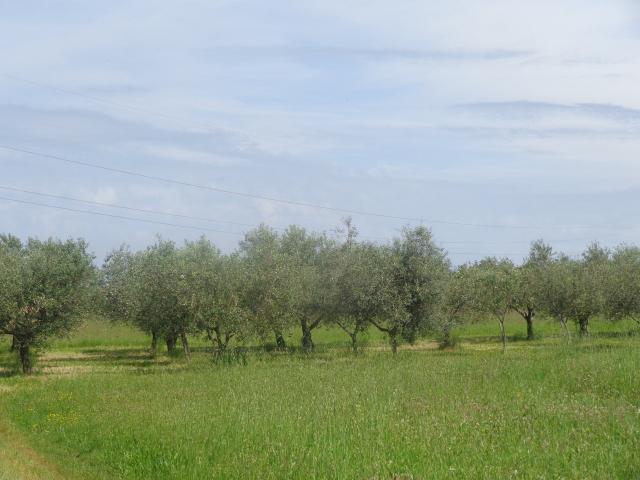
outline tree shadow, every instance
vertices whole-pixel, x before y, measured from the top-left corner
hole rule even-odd
[[[6,368],[5,366],[1,365],[0,366],[0,378],[11,378],[20,375],[20,370],[16,368]]]

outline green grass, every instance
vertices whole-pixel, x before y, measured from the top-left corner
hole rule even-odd
[[[462,346],[454,351],[439,351],[423,343],[422,348],[402,350],[395,359],[385,349],[369,348],[357,358],[348,353],[348,339],[337,330],[326,329],[316,332],[317,355],[251,353],[248,366],[213,365],[205,349],[197,347],[193,362],[161,356],[153,362],[146,357],[147,338],[124,328],[91,322],[73,338],[58,343],[40,363],[40,373],[32,377],[10,376],[0,379],[0,406],[5,422],[40,458],[37,464],[52,465],[66,478],[196,479],[203,478],[631,478],[640,478],[640,336],[626,336],[631,324],[594,322],[590,339],[567,343],[554,323],[539,321],[540,340],[523,342],[524,322],[514,317],[507,323],[511,339],[506,356],[500,352],[497,323],[483,321],[461,329]],[[370,348],[380,346],[384,338],[372,331],[368,340]]]

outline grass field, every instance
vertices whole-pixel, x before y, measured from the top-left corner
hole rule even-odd
[[[432,341],[405,348],[393,359],[381,336],[371,331],[364,353],[355,357],[348,352],[348,339],[340,331],[327,329],[315,333],[318,352],[312,355],[250,352],[247,366],[213,364],[204,341],[194,341],[196,352],[191,362],[162,355],[151,361],[146,353],[148,338],[128,328],[91,320],[70,339],[57,341],[40,361],[36,376],[16,376],[6,341],[2,344],[0,390],[0,479],[41,478],[113,479],[270,478],[594,478],[640,478],[640,336],[627,336],[632,324],[593,322],[591,338],[567,343],[555,323],[538,321],[539,340],[524,341],[524,323],[514,318],[508,322],[509,346],[506,355],[501,354],[497,324],[488,321],[469,325],[460,331],[461,345],[453,351],[438,351]]]

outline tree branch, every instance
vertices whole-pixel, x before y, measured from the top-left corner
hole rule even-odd
[[[386,332],[384,333],[390,334],[392,333],[392,329],[389,329],[381,326],[376,323],[375,320],[371,319],[369,321],[377,328],[381,331]]]

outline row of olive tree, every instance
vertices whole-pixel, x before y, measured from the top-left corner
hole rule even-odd
[[[640,249],[624,246],[610,252],[593,243],[578,260],[554,252],[550,246],[541,241],[534,242],[524,264],[517,266],[507,259],[488,258],[452,269],[444,251],[435,244],[427,228],[404,229],[401,236],[390,244],[382,245],[359,241],[356,228],[347,220],[343,240],[339,241],[292,226],[282,234],[264,226],[248,233],[237,251],[230,255],[223,255],[206,239],[177,248],[173,243],[162,241],[142,252],[134,253],[122,248],[111,255],[103,268],[103,278],[108,306],[116,318],[126,319],[151,334],[153,353],[158,338],[164,337],[171,352],[178,338],[189,356],[187,335],[203,332],[222,353],[232,339],[256,337],[273,340],[278,350],[287,348],[287,333],[299,328],[304,351],[314,350],[313,331],[321,325],[336,325],[350,337],[353,350],[357,352],[359,336],[373,326],[386,334],[394,354],[401,341],[411,342],[428,333],[437,333],[443,346],[453,345],[453,332],[461,324],[480,316],[495,318],[499,324],[502,343],[506,350],[505,322],[510,312],[517,312],[526,322],[527,339],[534,339],[534,319],[538,313],[557,319],[569,335],[568,322],[575,321],[581,335],[588,334],[589,321],[598,314],[613,319],[640,316]]]
[[[357,351],[359,334],[372,326],[387,334],[394,354],[401,340],[413,341],[428,330],[449,276],[450,266],[444,251],[435,245],[428,228],[404,229],[402,236],[391,244],[382,246],[356,241],[357,232],[351,223],[346,222],[346,240],[340,242],[293,225],[281,234],[267,227],[260,227],[248,233],[236,252],[225,256],[205,238],[179,248],[172,242],[160,240],[144,251],[132,252],[124,246],[109,255],[101,271],[105,310],[115,319],[125,320],[151,335],[151,353],[156,353],[158,340],[164,338],[169,352],[173,351],[179,339],[187,357],[189,353],[188,337],[192,334],[204,333],[219,352],[224,352],[232,339],[260,338],[273,339],[278,350],[287,348],[286,334],[296,327],[300,331],[303,349],[308,352],[314,350],[313,331],[322,325],[336,324],[350,336],[353,349]]]
[[[569,336],[568,322],[575,322],[581,335],[587,335],[591,319],[598,314],[613,320],[632,317],[640,323],[640,249],[624,245],[610,252],[593,243],[578,260],[556,253],[542,241],[534,242],[525,263],[516,267],[510,260],[489,258],[452,269],[444,250],[435,244],[428,228],[406,228],[394,242],[382,245],[359,240],[356,228],[347,220],[341,241],[294,226],[280,234],[264,225],[248,233],[235,252],[224,255],[205,238],[179,246],[161,239],[143,251],[133,252],[124,246],[109,255],[101,269],[95,269],[84,241],[28,240],[25,244],[13,236],[0,236],[0,334],[10,335],[25,372],[31,371],[31,348],[42,346],[51,336],[68,334],[88,309],[98,307],[114,319],[130,323],[150,335],[152,355],[157,353],[158,341],[164,341],[170,353],[180,344],[186,356],[190,357],[189,338],[194,335],[206,335],[218,353],[224,353],[232,340],[243,342],[252,337],[274,342],[277,349],[287,349],[287,334],[298,328],[305,352],[314,350],[313,332],[322,325],[336,325],[349,336],[353,350],[357,351],[361,335],[372,327],[386,334],[394,354],[402,341],[411,342],[424,335],[436,333],[443,346],[453,345],[455,328],[479,316],[491,316],[497,320],[503,345],[506,349],[505,321],[510,312],[518,312],[526,322],[528,340],[534,338],[534,319],[539,313],[558,320]]]
[[[499,324],[502,343],[506,350],[505,320],[510,312],[517,312],[526,322],[528,340],[534,339],[534,317],[539,313],[558,321],[569,338],[568,322],[574,322],[581,336],[589,335],[589,322],[598,315],[611,320],[631,318],[640,324],[640,251],[639,247],[622,245],[611,252],[594,243],[577,260],[554,252],[550,246],[541,241],[532,243],[530,254],[522,265],[516,266],[508,259],[487,258],[475,263],[464,265],[452,272],[440,306],[438,328],[441,334],[441,343],[446,346],[452,343],[451,332],[455,327],[479,315],[492,316]]]

